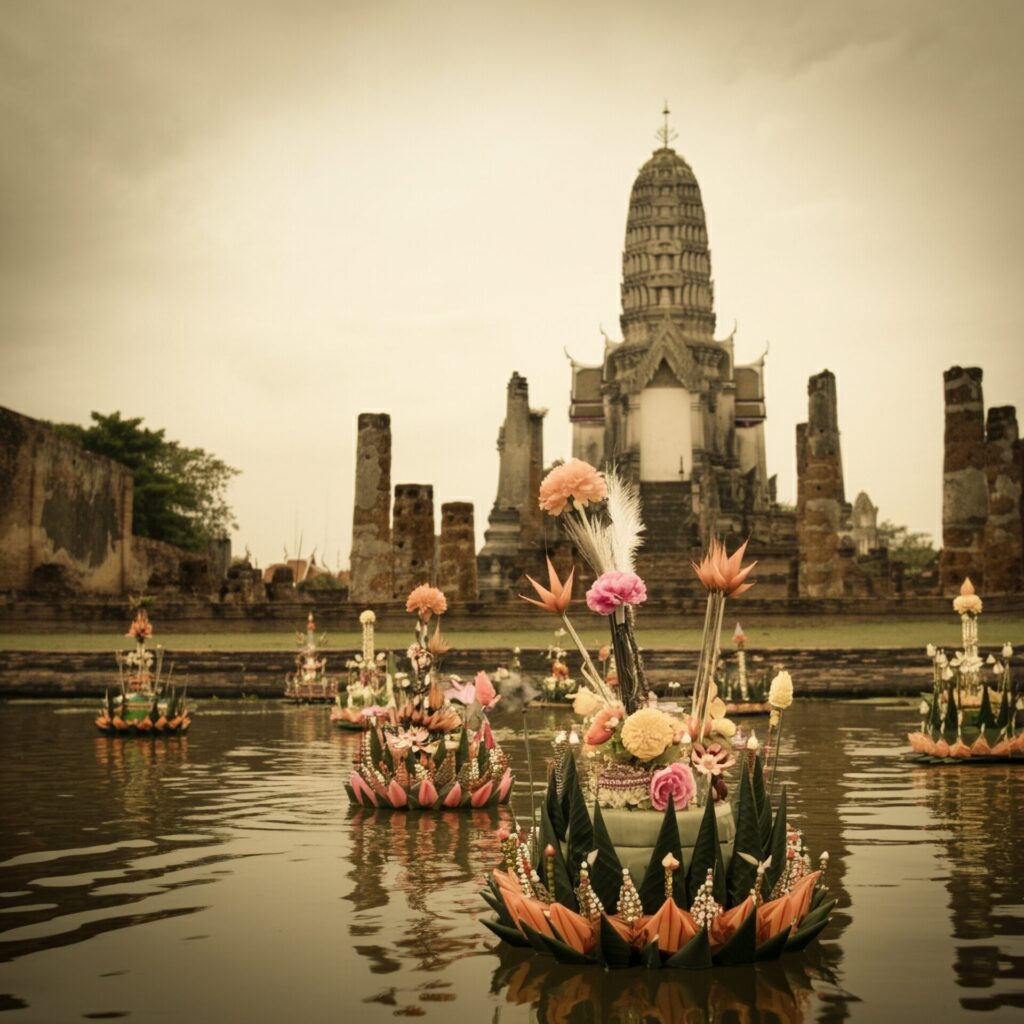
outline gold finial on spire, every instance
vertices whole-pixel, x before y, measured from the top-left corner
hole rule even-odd
[[[662,112],[664,119],[664,125],[656,132],[656,136],[662,143],[663,148],[669,148],[669,143],[677,137],[677,133],[669,127],[668,118],[670,110],[666,99],[664,108]]]

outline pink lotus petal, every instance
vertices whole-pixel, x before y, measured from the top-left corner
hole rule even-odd
[[[498,791],[498,802],[503,803],[507,801],[513,783],[513,779],[510,769],[506,769],[499,784]]]
[[[497,694],[495,689],[489,677],[486,672],[482,671],[477,673],[474,682],[474,687],[476,700],[484,707],[489,707],[492,703],[496,702]]]
[[[485,749],[490,750],[494,748],[495,743],[491,729],[485,718],[478,735],[483,739]]]
[[[462,798],[462,791],[460,782],[456,782],[447,793],[443,801],[443,806],[447,808],[456,808],[460,806]]]
[[[377,798],[372,789],[367,785],[363,779],[357,772],[353,772],[350,781],[351,786],[358,802],[362,805],[364,804],[363,795],[374,807],[378,806]]]
[[[438,802],[438,793],[432,781],[428,778],[423,780],[420,784],[416,794],[417,802],[424,807],[432,807]]]
[[[471,805],[476,808],[482,807],[486,805],[493,791],[493,783],[489,781],[483,784],[479,789],[472,793],[471,798]]]
[[[408,796],[406,791],[394,778],[389,784],[387,791],[387,795],[393,807],[406,807],[408,804]]]

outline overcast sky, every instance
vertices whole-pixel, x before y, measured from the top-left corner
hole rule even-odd
[[[942,371],[955,363],[983,367],[986,405],[1014,404],[1024,417],[1024,203],[1020,164],[1024,142],[1024,3],[986,0],[559,2],[268,0],[146,2],[1,0],[0,22],[0,403],[30,416],[85,423],[92,409],[135,416],[242,469],[229,494],[239,521],[235,550],[248,546],[262,565],[315,545],[333,567],[349,561],[356,417],[361,410],[392,414],[394,482],[432,482],[439,502],[472,499],[481,534],[498,485],[495,442],[511,372],[527,376],[533,405],[548,408],[545,459],[569,455],[567,348],[581,362],[599,361],[602,329],[617,338],[621,257],[630,185],[653,149],[666,97],[679,151],[697,173],[707,213],[720,338],[737,322],[736,359],[751,362],[771,343],[766,367],[768,460],[783,501],[795,501],[794,426],[807,417],[806,378],[826,368],[836,373],[847,497],[866,490],[885,519],[941,534]]]

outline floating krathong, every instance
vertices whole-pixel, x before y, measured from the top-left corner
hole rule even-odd
[[[321,655],[320,650],[326,643],[326,633],[317,634],[313,612],[309,611],[305,632],[296,631],[295,638],[299,649],[296,655],[296,670],[285,677],[285,698],[298,703],[326,703],[334,700],[338,692],[338,678],[327,673],[327,659]]]
[[[726,599],[746,592],[753,564],[742,565],[746,543],[730,554],[717,539],[694,570],[708,593],[701,651],[689,709],[658,701],[649,688],[635,632],[637,608],[647,599],[646,587],[635,571],[634,556],[643,526],[634,487],[579,463],[570,474],[554,471],[541,486],[541,507],[566,515],[565,527],[597,578],[587,595],[588,608],[608,618],[619,684],[614,691],[596,668],[567,616],[568,600],[556,608],[582,656],[581,685],[572,707],[583,720],[579,735],[558,735],[539,823],[502,835],[505,865],[492,873],[483,896],[498,916],[485,924],[502,939],[573,964],[698,968],[776,958],[786,950],[801,950],[826,926],[833,904],[822,882],[827,853],[814,871],[800,832],[787,820],[786,789],[773,807],[772,794],[783,712],[793,701],[792,680],[784,670],[774,677],[768,695],[770,741],[775,749],[769,786],[755,733],[745,736],[727,716],[715,679]],[[736,768],[731,802],[727,775]]]
[[[1015,686],[1011,672],[1012,645],[1004,643],[998,653],[981,658],[978,646],[978,620],[984,604],[968,577],[953,602],[953,609],[962,619],[962,648],[949,657],[942,649],[930,644],[925,650],[932,663],[933,686],[921,703],[921,729],[907,735],[912,751],[908,758],[924,763],[947,764],[1006,762],[1024,763],[1024,730],[1020,727],[1024,712],[1024,692]]]
[[[363,712],[369,723],[361,738],[359,751],[346,789],[352,803],[365,807],[433,810],[486,807],[508,802],[513,780],[507,757],[495,740],[486,714],[501,700],[487,672],[479,672],[473,682],[464,683],[456,676],[448,676],[449,689],[443,688],[438,664],[448,648],[441,635],[440,618],[448,606],[442,591],[424,584],[410,594],[406,609],[417,614],[415,640],[407,652],[411,671],[395,675],[395,707],[368,707]],[[434,615],[438,619],[432,632],[428,624]]]
[[[528,946],[565,964],[697,968],[772,960],[784,953],[802,950],[826,927],[834,902],[823,882],[828,856],[822,853],[817,870],[813,870],[800,833],[787,821],[785,790],[773,814],[759,756],[744,757],[735,822],[728,841],[723,841],[721,805],[709,799],[702,810],[678,812],[670,795],[644,869],[637,869],[637,849],[624,851],[614,840],[599,802],[589,812],[571,752],[557,773],[552,771],[538,829],[528,834],[502,833],[505,866],[494,870],[482,895],[496,915],[482,921],[496,936],[514,946]]]
[[[394,687],[394,674],[388,653],[375,651],[375,613],[368,609],[361,613],[359,619],[362,629],[362,650],[345,665],[349,671],[349,681],[344,690],[339,689],[330,716],[332,723],[339,728],[361,730],[369,726],[379,712],[395,708]]]
[[[164,675],[163,670],[164,650],[159,644],[154,652],[146,647],[153,634],[153,628],[145,608],[139,608],[126,635],[136,641],[135,650],[115,653],[119,672],[118,691],[112,695],[109,688],[105,694],[103,708],[95,723],[99,730],[108,735],[127,737],[181,735],[187,732],[191,724],[185,689],[180,694],[170,683],[173,667]]]
[[[737,622],[732,638],[736,650],[734,662],[730,663],[720,660],[716,677],[719,696],[726,702],[726,714],[731,718],[741,717],[768,713],[770,709],[767,701],[770,673],[766,670],[751,672],[747,662],[746,637],[741,625]]]

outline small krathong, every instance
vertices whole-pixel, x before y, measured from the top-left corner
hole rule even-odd
[[[359,620],[362,630],[362,650],[345,664],[350,674],[344,691],[339,690],[330,716],[333,724],[339,728],[360,730],[366,728],[379,713],[395,707],[393,674],[388,653],[375,651],[375,613],[367,608],[360,615]]]
[[[174,666],[163,674],[164,648],[158,644],[154,652],[148,649],[147,642],[153,637],[153,628],[145,607],[139,606],[126,635],[136,641],[135,650],[115,653],[119,672],[117,694],[111,695],[109,688],[105,693],[103,709],[95,722],[98,729],[107,735],[152,737],[182,735],[190,729],[191,721],[187,701],[187,687],[179,694],[170,681]]]
[[[297,647],[295,671],[286,675],[285,688],[285,697],[297,703],[323,703],[335,700],[338,692],[338,678],[328,675],[326,658],[320,652],[327,642],[327,633],[317,634],[314,613],[309,611],[305,631],[296,631],[295,636]]]
[[[365,807],[431,810],[486,807],[508,802],[513,780],[508,758],[495,739],[487,715],[501,700],[487,672],[479,672],[472,683],[465,683],[457,676],[447,676],[447,689],[441,680],[440,661],[449,648],[441,636],[440,620],[448,605],[442,591],[424,584],[411,592],[406,609],[416,614],[415,641],[407,651],[411,673],[395,675],[395,706],[365,709],[368,727],[363,733],[352,774],[346,788],[352,803]]]
[[[1024,712],[1024,693],[1015,687],[1011,672],[1012,645],[1004,642],[999,653],[981,657],[978,646],[978,620],[984,604],[967,577],[953,603],[953,609],[961,618],[963,648],[950,657],[942,649],[930,644],[925,650],[932,663],[933,689],[921,701],[921,729],[907,735],[913,752],[908,757],[920,762],[935,764],[986,763],[993,761],[1024,763],[1024,730],[1020,727]]]
[[[751,672],[748,662],[746,646],[747,637],[738,621],[732,636],[736,659],[731,664],[720,658],[716,676],[719,694],[726,703],[727,713],[732,718],[768,713],[769,709],[767,697],[770,673],[766,670]]]

